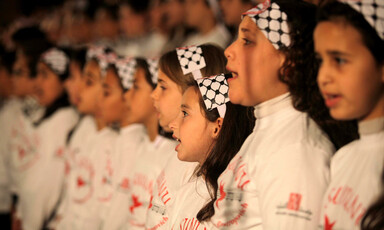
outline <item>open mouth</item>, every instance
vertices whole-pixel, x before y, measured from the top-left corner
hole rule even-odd
[[[330,108],[335,106],[341,99],[342,98],[341,95],[335,94],[330,94],[324,93],[323,95],[325,102],[326,106]]]
[[[238,74],[235,72],[231,72],[233,73],[225,74],[225,77],[227,80],[229,82],[237,78],[238,78]]]
[[[174,139],[178,142],[180,143],[175,147],[175,151],[178,152],[178,150],[181,144],[181,140],[174,135],[172,135],[173,139]]]

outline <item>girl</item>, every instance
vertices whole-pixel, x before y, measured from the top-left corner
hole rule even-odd
[[[131,122],[128,108],[129,100],[129,92],[132,87],[133,77],[136,67],[136,63],[135,59],[122,57],[117,59],[114,64],[107,69],[106,76],[103,86],[104,90],[104,94],[102,102],[102,115],[107,123],[111,123],[118,122],[120,129],[120,134],[116,141],[114,156],[112,160],[112,167],[114,171],[111,184],[113,185],[114,193],[112,198],[104,216],[103,225],[103,229],[116,229],[125,224],[127,213],[125,212],[128,205],[128,201],[126,195],[129,190],[129,186],[127,186],[127,171],[132,170],[139,156],[137,152],[142,143],[145,136],[145,130],[143,125]]]
[[[381,191],[381,174],[383,170],[384,154],[384,146],[383,142],[384,134],[384,50],[383,17],[384,1],[380,0],[370,1],[364,1],[357,2],[346,1],[331,3],[323,6],[319,13],[319,22],[314,32],[315,46],[320,62],[320,67],[318,75],[318,83],[326,104],[332,117],[339,120],[357,120],[360,139],[353,142],[339,150],[331,162],[331,181],[324,197],[320,222],[320,226],[325,229],[359,229],[362,218],[369,207],[378,197]],[[322,35],[326,30],[327,36]]]
[[[106,194],[99,194],[100,183],[104,174],[104,167],[108,162],[107,160],[113,152],[114,143],[116,136],[116,132],[107,127],[100,114],[100,106],[99,102],[102,96],[102,81],[108,61],[107,55],[114,55],[111,50],[100,47],[90,47],[87,53],[87,61],[84,69],[78,107],[79,112],[88,116],[81,123],[71,139],[71,143],[72,151],[78,150],[74,154],[74,162],[68,180],[68,189],[66,199],[67,204],[66,213],[62,220],[57,227],[57,229],[96,229],[100,227],[101,221],[99,213],[100,202],[97,200]]]
[[[217,178],[226,167],[229,162],[238,151],[246,138],[252,131],[254,124],[254,119],[252,115],[252,110],[238,105],[233,105],[229,102],[224,104],[223,98],[228,97],[228,86],[224,74],[205,79],[200,79],[186,90],[183,96],[180,115],[170,125],[175,137],[180,143],[176,148],[179,160],[193,162],[197,161],[199,165],[193,179],[181,188],[176,197],[174,206],[170,215],[171,229],[191,229],[186,226],[195,226],[193,229],[205,229],[206,223],[214,214],[214,204],[218,191]],[[224,105],[226,107],[225,118],[220,111]],[[237,120],[242,120],[241,124],[236,123]]]
[[[169,123],[176,118],[180,112],[180,108],[183,92],[187,89],[189,84],[194,84],[194,79],[192,73],[184,75],[178,59],[177,50],[173,50],[165,54],[160,58],[159,65],[159,77],[158,84],[152,95],[152,96],[159,120],[161,126],[169,130]],[[172,208],[176,195],[181,186],[187,183],[196,168],[196,163],[184,162],[180,161],[175,154],[169,160],[166,166],[161,172],[157,179],[154,187],[153,196],[146,223],[146,229],[169,229],[169,213]],[[197,50],[204,57],[206,65],[199,70],[202,76],[210,76],[221,73],[225,65],[225,60],[222,54],[223,50],[213,45],[202,45],[197,47],[191,47],[190,54]],[[184,48],[179,50],[188,50]]]
[[[314,55],[311,38],[315,22],[313,17],[315,6],[301,1],[294,1],[277,0],[275,1],[265,1],[243,14],[243,19],[239,27],[238,38],[225,52],[228,60],[227,69],[232,72],[232,78],[228,79],[230,89],[229,96],[233,103],[255,107],[256,126],[253,132],[244,143],[239,152],[232,160],[219,178],[220,192],[215,204],[215,214],[212,218],[212,222],[217,228],[228,229],[252,229],[256,228],[271,229],[314,229],[317,225],[320,208],[320,201],[328,183],[329,161],[334,149],[332,143],[317,124],[336,129],[327,122],[329,118],[321,104],[320,95],[316,86],[315,75]]]
[[[185,19],[186,25],[192,28],[196,29],[196,33],[194,33],[187,37],[183,44],[185,46],[193,45],[197,45],[205,43],[213,43],[218,45],[223,48],[226,47],[230,39],[230,35],[224,25],[219,21],[220,19],[219,15],[220,11],[217,1],[211,0],[186,0],[184,4],[185,10]]]
[[[45,111],[41,119],[35,123],[36,135],[38,145],[32,160],[24,166],[28,168],[26,176],[21,185],[19,208],[23,229],[40,229],[47,225],[51,219],[53,212],[61,194],[62,184],[64,177],[64,161],[63,156],[65,143],[68,132],[72,129],[78,118],[76,113],[69,105],[63,84],[68,75],[68,70],[69,60],[67,54],[63,51],[57,48],[52,48],[42,54],[37,66],[37,72],[35,94],[40,105],[45,107]]]

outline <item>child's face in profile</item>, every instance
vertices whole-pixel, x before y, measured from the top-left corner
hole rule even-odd
[[[48,106],[52,104],[56,99],[60,97],[64,90],[63,84],[62,83],[59,78],[45,63],[41,62],[40,61],[37,65],[37,76],[35,80],[35,94],[40,105],[44,106]]]
[[[182,98],[182,92],[181,88],[159,69],[159,77],[157,86],[153,92],[151,96],[153,100],[154,105],[157,111],[158,116],[160,124],[164,129],[169,129],[169,123],[177,117],[180,111],[180,106]]]
[[[148,122],[152,118],[156,111],[151,98],[151,94],[153,90],[152,86],[148,83],[145,77],[145,71],[141,68],[137,68],[136,72],[134,76],[134,83],[132,88],[128,92],[127,102],[128,106],[129,116],[129,121],[132,123],[139,123],[144,124]]]
[[[97,62],[93,60],[88,61],[84,68],[83,75],[81,91],[79,96],[79,100],[78,109],[80,113],[92,115],[98,118],[99,112],[99,102],[101,98],[102,94],[102,90],[101,75],[99,66]]]
[[[71,61],[69,67],[69,76],[64,83],[65,88],[68,94],[71,104],[77,107],[79,102],[79,92],[81,91],[82,81],[82,72],[81,68],[78,63]]]
[[[170,127],[173,132],[173,137],[179,141],[179,145],[175,149],[178,153],[178,158],[183,161],[204,163],[208,153],[214,145],[215,141],[215,129],[217,128],[215,122],[211,122],[206,119],[203,114],[204,112],[199,103],[199,92],[193,87],[189,87],[183,95],[179,115],[175,120],[171,122]]]
[[[109,68],[106,73],[105,79],[103,83],[103,95],[101,101],[101,115],[104,121],[108,124],[114,123],[115,122],[119,122],[121,125],[127,116],[127,107],[126,107],[123,95],[123,90],[120,85],[118,77],[113,69]]]
[[[23,53],[17,51],[16,60],[13,66],[12,77],[14,92],[15,96],[22,98],[29,95],[33,94],[34,83],[35,83],[33,78],[31,78],[30,74],[31,74],[28,66],[27,59]]]
[[[326,21],[318,24],[314,32],[315,50],[321,63],[318,75],[318,83],[323,97],[332,117],[339,120],[348,120],[357,119],[361,120],[384,116],[384,64],[378,64],[369,50],[363,42],[362,37],[358,30],[346,22],[336,22]]]
[[[251,18],[246,16],[242,21],[239,27],[238,36],[237,40],[233,43],[225,50],[225,54],[228,60],[227,65],[227,69],[232,72],[233,77],[228,79],[229,87],[229,97],[233,104],[240,104],[244,106],[252,106],[256,105],[280,95],[288,91],[287,86],[279,80],[279,71],[284,61],[284,55],[273,47],[271,43],[256,25]]]

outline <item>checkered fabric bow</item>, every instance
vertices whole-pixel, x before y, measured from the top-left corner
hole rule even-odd
[[[126,57],[121,57],[115,60],[115,65],[117,72],[117,73],[121,81],[124,90],[128,90],[132,88],[133,84],[134,76],[136,68],[136,61],[134,58]]]
[[[106,70],[109,65],[109,64],[113,64],[117,59],[117,54],[110,49],[106,47],[102,46],[91,46],[87,51],[87,52],[86,56],[88,60],[91,59],[96,59],[99,65],[102,77],[103,76],[105,76],[105,74]]]
[[[159,70],[158,63],[158,59],[157,59],[150,58],[146,59],[146,61],[148,64],[149,71],[151,75],[152,82],[153,84],[157,84],[158,82],[158,68]]]
[[[69,59],[67,55],[63,51],[56,48],[51,48],[42,54],[41,59],[41,60],[49,66],[52,70],[54,72],[59,75],[60,75],[64,74],[67,70],[69,63]]]
[[[281,10],[279,5],[275,3],[271,4],[270,0],[267,0],[262,3],[244,13],[243,13],[242,17],[249,16],[256,24],[263,33],[277,50],[278,50],[284,47],[288,47],[291,43],[289,33],[289,29],[287,21],[287,15]]]
[[[200,70],[206,66],[205,60],[203,55],[202,48],[198,46],[188,46],[190,47],[177,48],[176,50],[178,58],[183,74],[185,75],[191,72],[195,80],[202,78],[202,75]]]
[[[226,110],[226,103],[230,101],[228,94],[229,88],[228,83],[223,73],[219,75],[213,76],[209,78],[198,79],[197,82],[201,93],[206,107],[209,111],[215,108],[218,110],[220,117],[224,118]]]
[[[384,40],[384,0],[340,0],[340,2],[350,5],[353,9],[362,14],[366,20],[377,32],[380,38]]]

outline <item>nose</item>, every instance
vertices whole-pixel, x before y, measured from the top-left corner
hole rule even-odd
[[[170,122],[168,126],[169,126],[169,127],[172,131],[174,133],[178,130],[182,114],[181,110],[178,115],[174,120]]]
[[[232,59],[234,58],[234,54],[233,49],[234,43],[231,44],[231,45],[226,48],[224,52],[225,56],[227,59],[228,60]]]
[[[327,65],[323,63],[319,67],[317,78],[317,82],[319,87],[322,87],[332,82],[332,74]]]
[[[152,100],[155,101],[159,98],[158,97],[159,86],[157,85],[155,89],[154,89],[150,95]]]

